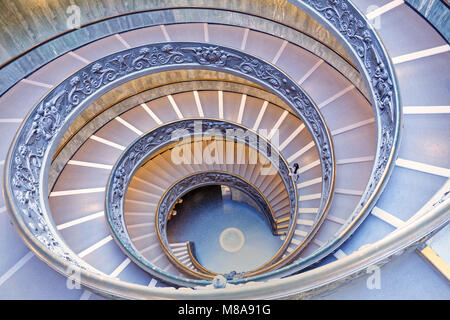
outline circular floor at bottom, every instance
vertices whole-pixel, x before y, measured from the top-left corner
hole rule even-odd
[[[184,203],[177,208],[177,215],[170,220],[168,226],[168,238],[170,243],[188,241],[194,242],[197,259],[205,268],[218,273],[227,273],[233,271],[239,272],[252,270],[268,261],[282,245],[280,238],[273,235],[266,221],[261,214],[252,207],[246,204],[229,200],[221,200],[214,188],[200,188],[183,197]]]

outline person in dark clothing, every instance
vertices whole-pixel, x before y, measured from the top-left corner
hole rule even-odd
[[[297,184],[299,175],[298,173],[299,165],[298,163],[294,163],[292,169],[292,175],[294,176],[294,180]]]

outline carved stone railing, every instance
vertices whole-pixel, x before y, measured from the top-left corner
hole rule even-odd
[[[5,162],[4,191],[7,206],[14,222],[23,238],[44,261],[62,264],[86,265],[79,257],[66,246],[58,233],[52,220],[49,208],[47,184],[48,172],[53,154],[61,136],[74,118],[93,101],[107,91],[125,82],[147,74],[165,70],[184,68],[195,68],[217,70],[231,73],[241,76],[267,88],[284,100],[299,116],[310,131],[316,145],[320,146],[319,151],[323,175],[322,193],[326,199],[334,182],[334,156],[329,132],[317,107],[296,83],[278,69],[255,57],[226,47],[208,46],[197,43],[161,43],[126,50],[103,58],[86,66],[58,85],[47,94],[28,115],[22,124],[13,142]],[[320,207],[325,208],[329,198]],[[64,269],[62,273],[70,274]]]
[[[275,147],[262,137],[238,124],[223,120],[204,118],[191,118],[172,122],[160,126],[148,132],[137,139],[126,148],[112,170],[106,189],[105,212],[113,237],[125,253],[136,263],[148,272],[156,276],[178,284],[189,286],[203,284],[200,280],[184,279],[180,277],[176,277],[158,268],[138,251],[132,242],[127,230],[124,214],[124,205],[127,189],[135,173],[144,163],[167,147],[172,147],[184,143],[186,139],[213,137],[224,140],[231,139],[248,146],[257,152],[258,156],[265,156],[265,161],[277,170],[270,173],[279,175],[287,192],[290,205],[290,217],[288,233],[284,242],[271,261],[276,260],[284,251],[293,235],[298,209],[297,189],[292,177],[288,163]],[[157,234],[163,248],[171,260],[184,269],[170,253],[166,235],[166,226],[169,212],[175,203],[183,193],[184,188],[196,188],[202,185],[221,181],[225,184],[241,189],[256,197],[255,200],[261,205],[271,227],[275,228],[274,216],[269,203],[256,187],[252,187],[245,179],[216,171],[215,173],[201,173],[188,177],[168,189],[158,206],[155,223]],[[211,275],[185,269],[185,272],[197,278],[212,279]],[[181,182],[189,180],[190,184],[186,185]],[[193,179],[198,183],[193,185]]]

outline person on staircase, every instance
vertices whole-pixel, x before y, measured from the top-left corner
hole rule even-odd
[[[298,172],[299,166],[299,164],[298,163],[294,163],[292,167],[292,170],[291,174],[294,178],[294,180],[297,184],[299,176]]]

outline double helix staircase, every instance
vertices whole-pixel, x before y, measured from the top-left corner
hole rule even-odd
[[[3,195],[0,199],[0,253],[0,298],[79,299],[109,297],[142,298],[275,298],[291,296],[306,297],[328,291],[341,283],[342,279],[353,280],[370,266],[379,265],[389,257],[404,253],[402,262],[392,269],[395,260],[384,267],[388,274],[397,274],[405,266],[430,288],[425,297],[445,297],[449,295],[448,283],[413,254],[403,251],[441,228],[448,222],[449,162],[449,62],[449,43],[422,16],[403,1],[384,1],[373,9],[370,1],[354,0],[354,5],[375,27],[377,38],[365,33],[361,48],[345,36],[346,16],[326,1],[285,1],[278,9],[286,14],[286,24],[270,12],[276,2],[262,1],[253,9],[243,4],[214,4],[204,8],[180,4],[172,8],[147,8],[150,12],[127,12],[123,16],[144,25],[108,29],[108,34],[73,45],[62,44],[57,57],[33,61],[39,46],[8,62],[0,71],[5,77],[0,97],[0,161],[3,177]],[[196,259],[189,241],[169,243],[167,248],[178,262],[171,259],[158,236],[156,215],[162,198],[169,189],[183,178],[201,172],[221,172],[240,177],[260,192],[273,213],[274,237],[281,237],[281,251],[259,269],[228,279],[228,286],[241,285],[239,293],[210,288],[215,273],[205,269]],[[110,182],[117,172],[115,166],[132,144],[156,128],[190,119],[223,121],[256,133],[271,143],[292,172],[296,163],[299,171],[289,177],[295,186],[295,193],[287,189],[281,174],[260,175],[262,164],[240,159],[227,163],[227,152],[219,152],[215,163],[197,162],[179,165],[173,163],[172,148],[163,149],[137,168],[127,186],[123,209],[124,223],[134,247],[162,272],[149,272],[124,249],[112,232],[105,200]],[[218,61],[224,57],[213,48],[231,48],[283,73],[303,90],[323,119],[324,129],[330,138],[333,167],[332,182],[324,170],[323,146],[317,138],[309,116],[278,96],[278,91],[240,73],[224,76],[225,70],[190,65],[140,76],[115,83],[83,106],[84,110],[65,124],[56,111],[42,107],[41,100],[81,69],[102,72],[95,64],[109,55],[111,69],[125,70],[130,65],[129,50],[164,42],[164,53],[172,54],[187,41],[207,50],[199,59]],[[41,228],[41,219],[33,226],[18,222],[32,212],[42,213],[53,223],[45,231],[53,229],[63,243],[63,250],[73,252],[72,268],[83,268],[81,291],[69,285],[66,277],[72,274],[59,259],[39,249],[26,229]],[[56,132],[55,123],[63,125],[45,169],[37,182],[27,176],[13,176],[12,168],[20,163],[11,152],[23,141],[25,146],[48,139]],[[48,202],[48,207],[18,210],[15,203],[29,204],[37,184],[45,186],[40,197]],[[213,148],[221,151],[217,139],[189,142],[190,150]],[[10,71],[29,57],[26,74],[14,81]],[[45,167],[38,147],[25,166]],[[36,137],[31,118],[38,109],[36,118],[46,134]],[[10,186],[18,182],[30,192],[20,199]],[[322,34],[315,36],[297,17],[306,17]],[[270,69],[252,69],[252,59],[247,72],[271,77]],[[394,132],[386,133],[387,118],[396,125]],[[95,22],[79,29],[100,27],[102,22]],[[75,90],[67,96],[81,99],[82,94]],[[343,287],[343,297],[352,297],[350,289]],[[143,19],[145,13],[154,18],[153,23]],[[369,43],[373,45],[375,58],[370,57]],[[340,17],[338,28],[330,17]],[[19,140],[21,130],[31,132]],[[340,297],[338,290],[327,297]],[[47,264],[64,274],[55,273]],[[351,8],[350,1],[340,1]],[[295,216],[291,200],[295,199]]]

